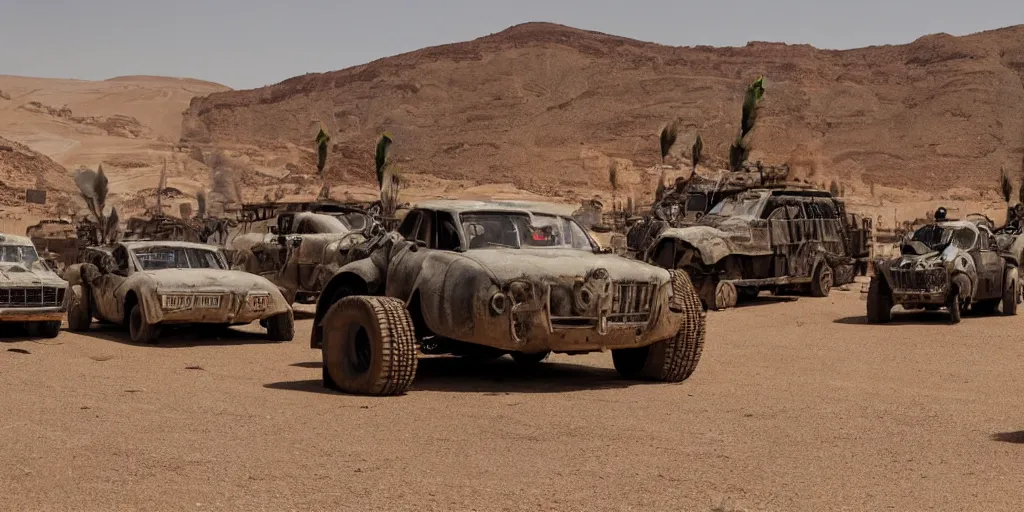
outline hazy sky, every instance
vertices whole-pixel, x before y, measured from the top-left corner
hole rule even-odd
[[[335,70],[427,46],[470,40],[526,21],[547,21],[670,45],[740,46],[751,40],[781,41],[841,49],[876,44],[907,43],[927,33],[944,32],[959,35],[1024,23],[1024,0],[700,0],[621,0],[617,2],[594,0],[449,0],[445,1],[249,0],[0,0],[0,74],[96,79],[133,74],[183,76],[206,79],[237,88],[257,87],[305,73]]]

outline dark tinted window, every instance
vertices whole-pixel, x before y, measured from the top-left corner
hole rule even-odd
[[[400,226],[399,226],[398,231],[405,239],[413,239],[413,237],[416,232],[421,215],[420,211],[416,210],[408,213]]]
[[[462,246],[454,218],[450,213],[442,212],[438,212],[436,217],[438,226],[437,233],[437,241],[436,248],[442,250],[455,250]]]

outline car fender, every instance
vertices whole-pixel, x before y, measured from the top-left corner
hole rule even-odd
[[[657,242],[653,244],[647,256],[649,258],[654,256],[653,252],[659,248],[667,240],[680,242],[693,248],[699,253],[702,262],[706,265],[713,265],[733,252],[723,232],[717,229],[707,226],[692,226],[683,228],[667,228],[659,236]]]
[[[317,301],[310,343],[311,348],[320,348],[322,335],[321,323],[327,312],[334,303],[337,290],[346,284],[355,281],[366,287],[365,292],[370,295],[378,295],[384,289],[383,285],[385,280],[384,272],[375,262],[373,258],[365,258],[347,264],[339,268],[323,288]]]

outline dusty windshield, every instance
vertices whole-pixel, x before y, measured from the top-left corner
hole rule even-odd
[[[757,193],[741,193],[723,200],[716,205],[709,211],[709,215],[714,215],[726,217],[741,216],[756,216],[764,195]]]
[[[340,218],[330,215],[314,214],[301,218],[298,230],[298,234],[316,234],[339,233],[347,233],[353,230]]]
[[[220,254],[215,251],[204,249],[180,247],[146,247],[132,250],[144,270],[175,269],[227,269],[226,265]]]
[[[935,225],[930,225],[922,227],[915,231],[911,238],[910,242],[918,242],[933,250],[941,250],[951,243],[965,250],[969,250],[973,248],[975,244],[977,235],[973,230],[967,227],[958,227]]]
[[[41,260],[33,246],[5,245],[0,246],[0,263],[7,264],[17,264],[29,270],[48,270],[48,268],[43,260]]]
[[[350,231],[360,231],[366,228],[369,222],[366,214],[358,212],[348,212],[344,213],[336,213],[331,215],[338,220]]]
[[[462,226],[469,242],[469,249],[498,248],[569,248],[591,251],[593,247],[589,238],[580,226],[572,219],[551,215],[534,215],[532,225],[530,215],[513,213],[484,213],[465,213],[460,215]]]

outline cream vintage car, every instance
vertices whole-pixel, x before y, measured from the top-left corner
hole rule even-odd
[[[30,335],[52,338],[58,336],[66,308],[66,297],[67,283],[54,273],[38,255],[34,246],[29,238],[19,236],[0,234],[0,323],[19,323],[25,325]]]
[[[162,326],[168,324],[215,324],[224,326],[247,324],[258,320],[267,330],[269,338],[276,341],[289,341],[293,338],[294,326],[293,312],[279,289],[263,277],[229,269],[223,254],[218,248],[204,244],[169,241],[126,241],[112,246],[87,248],[77,264],[68,267],[65,276],[72,288],[73,298],[68,315],[69,327],[75,331],[85,331],[90,327],[93,318],[127,327],[132,340],[138,343],[156,343]]]

